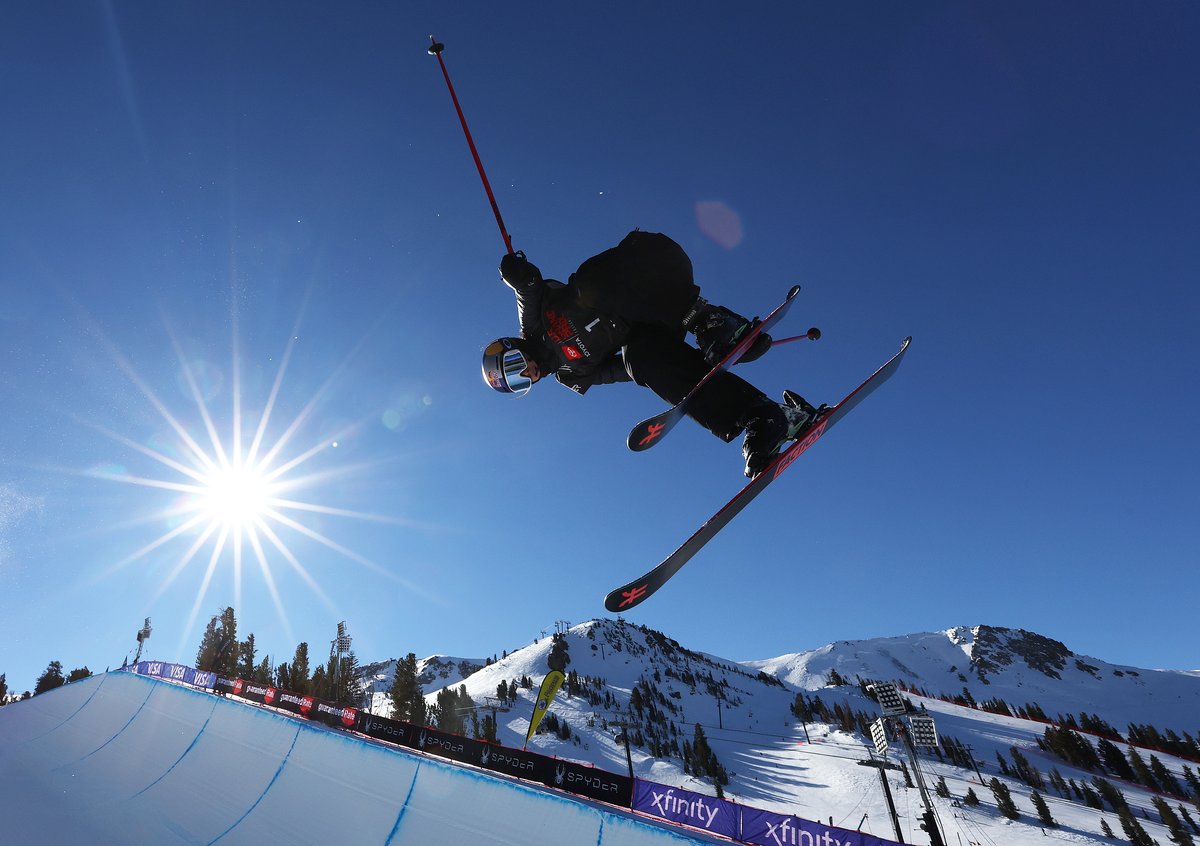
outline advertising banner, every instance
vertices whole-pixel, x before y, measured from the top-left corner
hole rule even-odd
[[[799,818],[743,806],[738,806],[741,813],[741,839],[756,846],[895,846],[892,842],[869,834],[832,827]]]
[[[315,708],[316,700],[311,696],[293,693],[289,691],[278,690],[275,698],[270,704],[277,708],[309,718]]]
[[[277,700],[277,690],[271,686],[240,679],[236,679],[231,693],[240,698],[259,704],[274,705]]]
[[[136,673],[143,675],[169,679],[194,686],[208,689],[212,688],[216,677],[214,673],[199,671],[187,666],[170,663],[149,661],[139,663],[136,667]]]
[[[415,740],[412,747],[429,754],[468,764],[478,764],[482,756],[482,746],[487,745],[480,741],[426,727],[415,728]]]
[[[526,737],[526,745],[532,737],[565,680],[564,674],[555,670],[547,674],[542,683],[534,707]]]
[[[336,728],[353,729],[358,719],[358,709],[339,705],[316,699],[313,707],[309,714],[309,718],[319,721]]]
[[[583,796],[627,808],[632,806],[633,781],[627,776],[614,774],[592,767],[558,759],[549,759],[552,769],[551,777],[543,783],[547,785]]]
[[[633,809],[667,820],[698,828],[732,839],[739,839],[739,807],[727,801],[679,788],[674,788],[638,779],[634,785]]]
[[[543,755],[490,743],[482,742],[479,760],[472,763],[490,770],[523,779],[549,784],[553,778],[553,761]]]
[[[360,710],[356,731],[373,738],[403,746],[416,747],[416,729],[409,723],[376,716]]]

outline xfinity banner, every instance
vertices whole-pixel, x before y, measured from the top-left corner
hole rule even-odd
[[[796,817],[783,815],[739,805],[741,816],[741,840],[760,846],[893,846],[893,842],[864,833],[835,828]]]
[[[633,809],[667,820],[697,828],[732,839],[739,839],[739,807],[724,800],[714,798],[680,788],[673,788],[638,779],[634,784]],[[818,846],[818,844],[805,844],[805,846]]]

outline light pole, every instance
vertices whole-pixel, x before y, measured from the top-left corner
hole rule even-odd
[[[883,716],[871,725],[876,751],[885,756],[888,748],[888,728],[890,727],[900,736],[909,755],[914,775],[925,809],[920,827],[930,835],[930,846],[945,846],[931,798],[925,784],[916,750],[916,745],[937,747],[936,727],[932,718],[927,716],[907,716],[907,708],[895,685],[890,683],[878,683],[869,688],[877,697]]]
[[[145,640],[149,638],[152,632],[151,619],[148,617],[145,618],[143,627],[137,632],[137,640],[138,646],[134,661],[135,666],[140,662],[140,658]]]

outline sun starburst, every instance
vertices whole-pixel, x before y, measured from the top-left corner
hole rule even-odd
[[[267,438],[299,332],[294,328],[280,361],[269,396],[253,422],[244,413],[240,377],[241,360],[235,318],[231,373],[230,417],[219,426],[199,385],[196,372],[168,327],[183,378],[195,407],[192,413],[173,413],[121,352],[104,340],[110,354],[175,435],[170,446],[148,447],[128,437],[89,423],[107,436],[149,458],[170,472],[163,477],[133,474],[123,470],[97,469],[90,476],[172,492],[170,503],[155,514],[171,519],[172,527],[108,569],[110,575],[172,544],[187,544],[151,601],[159,598],[194,562],[205,569],[180,644],[189,638],[218,567],[224,562],[232,564],[235,606],[240,606],[244,561],[249,555],[256,564],[288,637],[293,636],[271,563],[281,559],[335,615],[338,610],[287,541],[289,534],[318,544],[409,588],[416,587],[296,518],[314,514],[398,524],[409,522],[396,518],[332,506],[302,498],[304,489],[360,469],[346,466],[309,470],[317,456],[335,448],[359,423],[319,438],[306,448],[293,447],[310,416],[341,371],[345,369],[353,352],[314,393],[272,442]],[[244,443],[253,423],[253,435]]]

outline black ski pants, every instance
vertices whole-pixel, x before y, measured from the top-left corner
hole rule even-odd
[[[618,317],[630,326],[623,353],[626,370],[635,383],[647,387],[674,406],[711,370],[700,351],[686,341],[683,319],[701,292],[694,282],[692,264],[684,249],[667,236],[658,233],[633,231],[619,245],[585,261],[569,279],[581,305]],[[748,409],[769,399],[759,390],[739,377],[726,372],[715,375],[689,405],[687,415],[723,440],[730,441],[742,431],[740,423]]]

